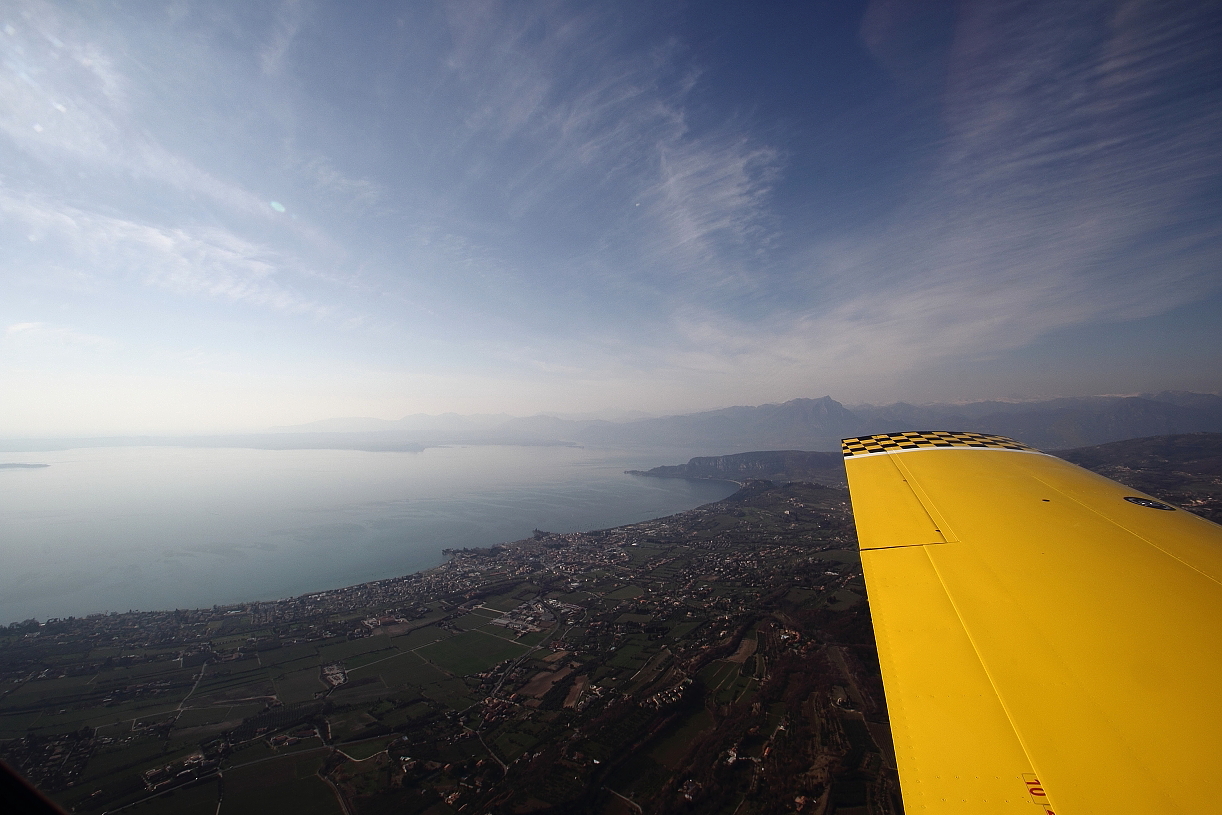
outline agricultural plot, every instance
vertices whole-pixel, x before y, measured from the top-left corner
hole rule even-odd
[[[702,708],[686,716],[674,724],[664,733],[649,753],[651,758],[671,770],[678,770],[681,766],[681,762],[699,736],[712,729],[715,720],[706,709]]]
[[[457,679],[446,679],[420,688],[422,695],[454,710],[464,710],[476,703],[477,700],[465,683]]]
[[[709,690],[715,691],[733,675],[738,672],[739,667],[723,660],[715,660],[701,670],[698,676]]]
[[[317,654],[314,653],[307,656],[281,662],[267,668],[267,672],[273,679],[279,676],[311,668],[316,668],[320,667],[321,663]]]
[[[380,676],[385,685],[390,688],[397,688],[407,686],[419,687],[441,681],[448,677],[445,673],[413,652],[399,654],[379,663],[352,670],[349,674],[350,679],[357,679],[372,676]]]
[[[456,618],[450,623],[453,627],[461,631],[470,630],[488,624],[491,620],[495,619],[500,615],[495,612],[484,610],[477,610]]]
[[[834,611],[840,611],[849,609],[861,602],[862,597],[854,592],[842,589],[836,591],[827,605],[828,609]]]
[[[105,809],[115,809],[127,803],[132,803],[146,796],[145,787],[139,776],[147,770],[180,761],[196,748],[192,747],[167,751],[159,739],[137,737],[135,741],[93,756],[81,778],[85,782],[56,795],[57,802],[71,811],[85,798],[103,804]],[[101,796],[93,797],[93,791],[101,790]]]
[[[397,647],[393,646],[387,649],[371,651],[345,659],[343,663],[346,670],[350,672],[365,666],[386,661],[404,652]]]
[[[214,779],[184,789],[175,790],[147,801],[137,803],[124,811],[125,815],[215,815],[220,799],[219,782]]]
[[[448,637],[449,633],[434,626],[427,626],[408,633],[404,635],[391,638],[392,645],[402,650],[412,650]]]
[[[57,704],[64,705],[96,695],[98,690],[91,682],[93,677],[83,676],[44,680],[35,680],[24,684],[3,699],[3,709],[15,711],[27,708],[36,708],[40,709]]]
[[[385,684],[380,677],[375,675],[350,681],[335,688],[331,691],[327,698],[336,705],[350,705],[360,703],[364,703],[383,698],[390,690]]]
[[[490,625],[479,629],[494,636],[528,647],[533,647],[540,644],[552,635],[554,629],[544,629],[536,632],[532,632],[511,638],[512,632],[504,628]]]
[[[505,612],[511,611],[524,601],[517,596],[517,589],[511,592],[482,599],[482,605],[490,609]]]
[[[327,686],[321,681],[320,672],[316,666],[273,678],[276,695],[286,705],[313,699],[316,693],[327,690]]]
[[[332,740],[338,742],[346,741],[353,738],[367,729],[378,724],[378,720],[361,709],[330,715],[327,719]]]
[[[421,719],[433,713],[434,709],[430,704],[423,702],[416,702],[408,706],[390,711],[380,718],[380,722],[386,727],[393,728]]]
[[[261,703],[245,703],[247,704],[225,705],[210,707],[189,708],[184,710],[176,722],[177,728],[184,728],[235,721],[240,721],[246,718],[257,714],[262,711],[265,706]]]
[[[619,668],[630,669],[634,671],[642,667],[655,652],[643,638],[634,637],[628,640],[615,651],[613,656],[607,661],[608,665]]]
[[[385,751],[389,737],[384,736],[357,742],[344,743],[340,748],[343,753],[352,759],[358,761],[363,761]]]
[[[628,585],[615,590],[605,595],[606,599],[613,600],[626,600],[635,599],[645,594],[645,590],[638,586],[632,585]]]
[[[195,678],[200,668],[183,668],[177,660],[161,660],[100,671],[93,683],[100,685],[127,685],[150,681],[155,675],[158,680],[185,681]]]
[[[652,615],[646,614],[625,613],[616,618],[616,623],[621,624],[635,624],[640,625],[648,623],[652,620]]]
[[[44,733],[61,733],[76,730],[83,726],[100,728],[115,724],[119,724],[122,731],[129,731],[134,720],[138,728],[140,721],[148,719],[162,719],[177,709],[178,699],[171,697],[157,699],[136,701],[110,708],[84,708],[57,715],[47,715],[37,721],[32,729]],[[185,696],[186,690],[177,696]]]
[[[0,716],[0,739],[18,738],[26,734],[43,715],[41,710],[18,714],[7,714]]]
[[[450,673],[461,676],[485,671],[501,662],[524,654],[528,649],[523,646],[480,631],[468,631],[450,638],[418,649],[416,653]]]
[[[299,756],[290,755],[225,772],[225,795],[221,808],[222,815],[265,815],[272,812],[290,812],[296,815],[343,815],[343,811],[329,786],[318,775],[323,759],[315,755]]]
[[[244,746],[232,753],[229,757],[230,766],[237,767],[276,755],[273,750],[264,740],[259,739]]]
[[[371,652],[387,650],[393,647],[389,638],[369,636],[354,640],[324,646],[318,649],[319,660],[323,664],[335,662],[341,662],[346,659]]]
[[[312,658],[317,662],[317,646],[311,642],[295,645],[282,647],[259,652],[257,658],[263,666],[271,666],[294,661],[300,659]]]
[[[107,776],[121,768],[139,766],[159,760],[163,753],[163,745],[156,738],[144,737],[125,744],[112,745],[98,750],[90,760],[82,777],[85,780]]]
[[[192,703],[198,705],[232,703],[240,700],[271,696],[275,693],[275,689],[269,677],[267,669],[261,667],[252,659],[215,669],[209,669],[191,697]]]

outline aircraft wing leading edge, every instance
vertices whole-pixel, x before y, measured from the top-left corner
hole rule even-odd
[[[939,431],[880,435],[843,441],[846,468],[882,671],[906,812],[973,813],[1189,813],[1222,812],[1222,570],[1222,527],[1005,437]]]

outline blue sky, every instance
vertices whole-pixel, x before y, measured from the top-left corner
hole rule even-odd
[[[830,394],[845,402],[929,401],[1222,388],[1222,59],[1222,16],[1210,3],[1050,2],[563,3],[124,2],[9,2],[0,16],[0,430],[6,435],[232,430],[359,415],[394,418],[414,412],[681,411]]]

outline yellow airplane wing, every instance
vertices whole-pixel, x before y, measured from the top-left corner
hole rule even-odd
[[[922,813],[1054,813],[1061,815],[1144,813],[1222,813],[1222,527],[1008,438],[970,433],[917,432],[868,436],[842,442],[907,815]]]

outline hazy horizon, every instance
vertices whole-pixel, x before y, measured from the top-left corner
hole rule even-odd
[[[73,442],[90,442],[82,446],[160,446],[250,447],[271,450],[324,449],[375,452],[410,452],[446,445],[536,446],[571,445],[618,448],[665,449],[670,444],[645,435],[583,438],[579,431],[590,422],[624,426],[625,431],[651,419],[699,421],[702,415],[744,410],[718,432],[702,434],[709,456],[744,451],[751,446],[732,427],[742,433],[761,409],[784,408],[794,402],[835,402],[856,418],[862,432],[891,432],[870,426],[870,422],[894,423],[891,408],[903,408],[934,412],[912,421],[944,421],[957,415],[955,408],[971,408],[959,418],[970,422],[1011,413],[1001,406],[1031,405],[1038,412],[1068,408],[1090,411],[1096,400],[1124,400],[1134,398],[1165,404],[1170,410],[1199,409],[1194,418],[1167,416],[1170,426],[1142,425],[1139,414],[1128,414],[1133,426],[1115,416],[1078,416],[1095,433],[1107,425],[1106,440],[1170,433],[1212,431],[1216,406],[1190,397],[1210,397],[1222,401],[1222,394],[1179,391],[1155,393],[1099,394],[938,402],[843,403],[831,396],[798,398],[782,403],[722,406],[681,414],[647,414],[637,411],[579,414],[546,411],[525,415],[498,414],[418,413],[395,418],[365,417],[330,417],[301,424],[246,428],[217,432],[137,433],[43,436],[0,436],[0,440],[15,445],[5,448],[8,453],[19,454],[75,449]],[[767,448],[809,447],[809,432],[820,433],[827,450],[838,449],[839,437],[835,433],[850,427],[792,427],[785,438],[760,443]],[[560,419],[571,423],[572,437],[549,425],[524,427],[519,420]],[[822,420],[816,416],[809,417],[818,425]],[[986,432],[1007,432],[984,427]],[[794,405],[800,413],[807,408]]]
[[[157,433],[125,432],[87,434],[73,433],[22,437],[16,434],[8,434],[7,438],[60,438],[65,440],[95,438],[148,437],[185,438],[195,436],[255,435],[297,431],[350,433],[371,432],[382,429],[382,425],[401,423],[411,419],[475,418],[484,420],[490,428],[504,421],[540,417],[557,418],[572,421],[594,420],[623,423],[645,419],[675,417],[738,408],[765,407],[784,403],[773,402],[756,405],[721,405],[677,413],[647,413],[631,410],[582,413],[543,410],[535,413],[511,414],[465,414],[452,411],[441,413],[415,413],[394,417],[356,416],[331,416],[290,425],[237,427],[220,430],[181,429]],[[900,400],[886,403],[844,402],[829,394],[819,397],[797,396],[794,400],[831,398],[849,409],[878,408],[901,404],[910,404],[917,407],[940,407],[989,403],[1018,404],[1032,404],[1063,399],[1120,398],[1138,398],[1153,395],[1147,392],[1098,394],[1044,395],[1024,398],[1015,396],[945,401],[911,402]],[[344,423],[373,422],[377,425],[363,427]],[[1222,395],[1214,392],[1207,392],[1203,395]],[[494,444],[512,443],[494,440]]]
[[[907,3],[897,0],[820,4],[659,3],[643,6],[466,0],[428,4],[301,2],[84,4],[15,0],[0,15],[0,361],[0,437],[249,432],[334,418],[454,413],[672,415],[830,394],[844,404],[935,403],[1178,390],[1217,393],[1222,384],[1222,86],[1216,80],[1222,9],[1192,2]]]

